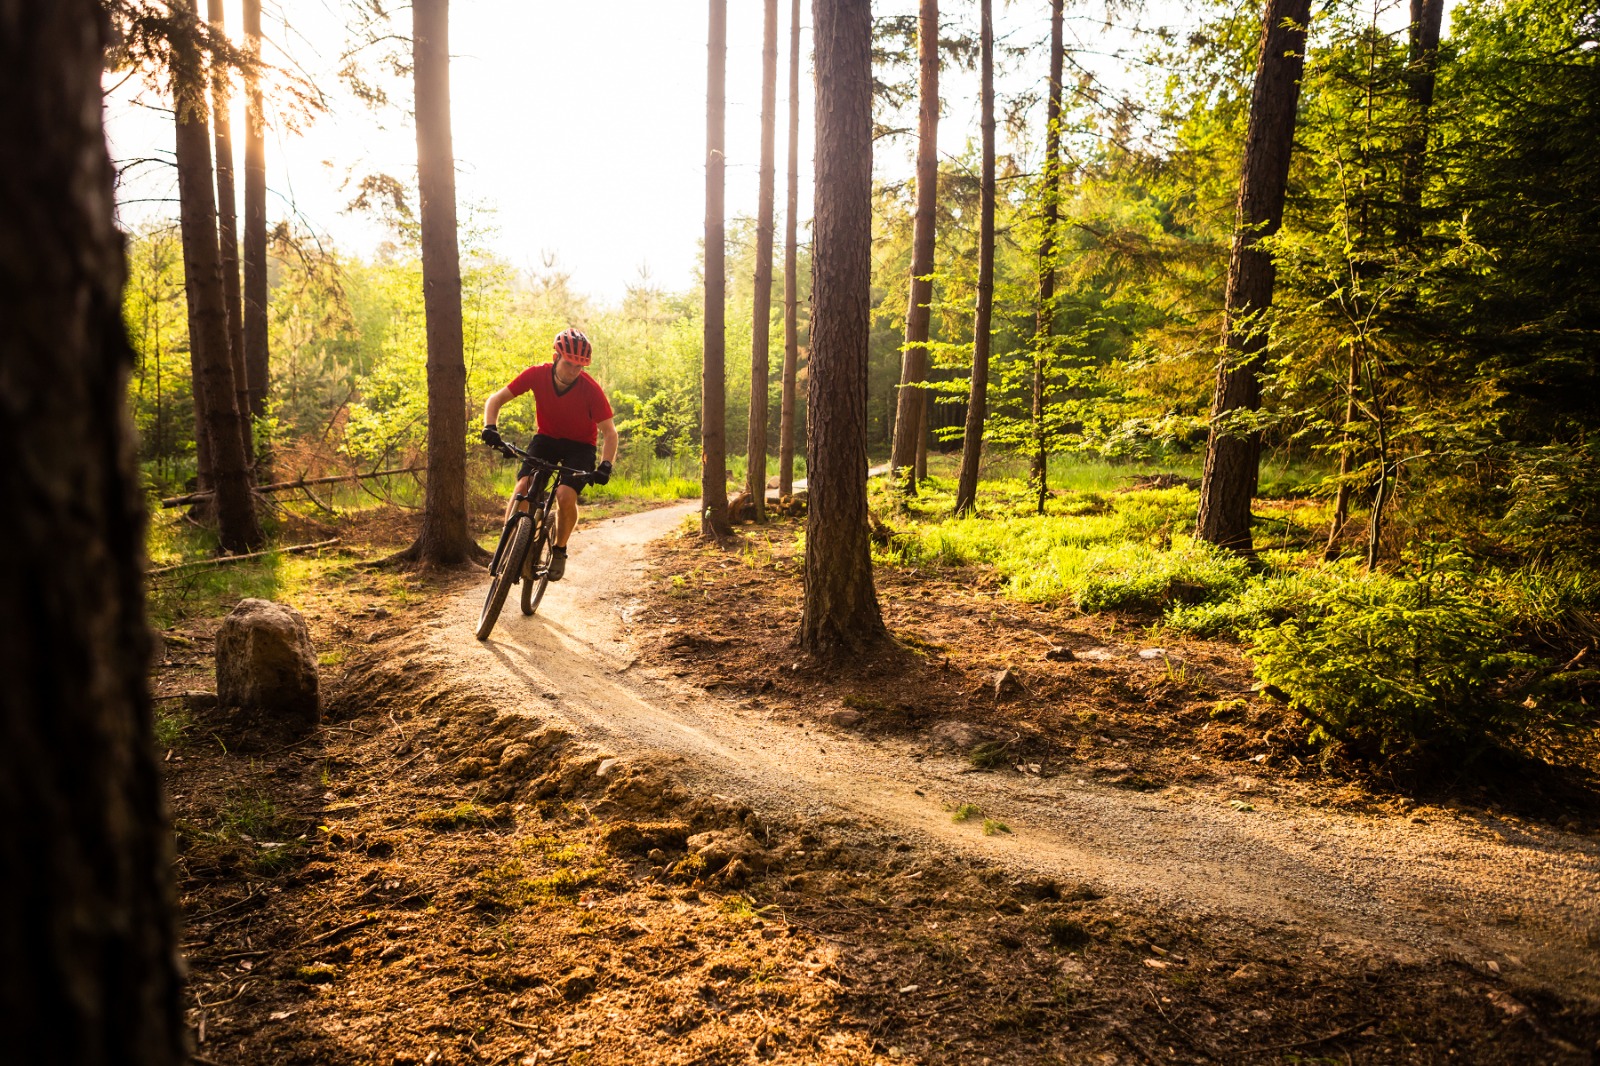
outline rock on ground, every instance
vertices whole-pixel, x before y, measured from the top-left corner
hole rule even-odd
[[[261,711],[285,725],[309,731],[320,723],[320,701],[316,656],[307,625],[300,613],[291,607],[271,601],[246,598],[225,619],[216,637],[217,698],[220,705]]]

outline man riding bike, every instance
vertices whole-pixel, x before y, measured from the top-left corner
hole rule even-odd
[[[486,400],[482,441],[496,447],[502,442],[495,422],[504,403],[531,390],[535,398],[537,431],[527,450],[536,457],[588,472],[585,476],[562,473],[556,487],[557,520],[553,554],[548,575],[550,581],[560,580],[564,573],[568,540],[577,522],[577,496],[588,483],[607,484],[619,445],[612,412],[602,387],[583,369],[591,364],[593,345],[582,332],[568,327],[555,337],[552,362],[529,367]],[[526,494],[532,485],[532,465],[526,462],[519,471],[516,492]],[[600,463],[595,465],[597,438],[600,442]]]

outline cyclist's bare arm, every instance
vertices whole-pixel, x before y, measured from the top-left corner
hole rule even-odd
[[[497,416],[503,405],[513,399],[513,395],[508,388],[502,388],[489,396],[486,402],[484,410],[484,426],[497,425]]]
[[[602,438],[601,454],[600,459],[604,462],[610,462],[614,460],[618,450],[619,437],[612,418],[608,418],[596,424]]]

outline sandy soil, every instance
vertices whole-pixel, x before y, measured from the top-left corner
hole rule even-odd
[[[1413,961],[1455,959],[1496,972],[1525,971],[1531,981],[1580,996],[1600,995],[1595,936],[1600,929],[1600,848],[1593,837],[1463,810],[1427,818],[1323,809],[1261,793],[1240,801],[1236,790],[1182,786],[1144,793],[1099,786],[1067,764],[1048,778],[1018,772],[976,773],[966,759],[915,740],[860,736],[846,729],[787,721],[746,699],[720,697],[675,679],[668,669],[638,665],[633,619],[650,576],[643,546],[679,527],[693,506],[678,506],[590,525],[574,542],[568,579],[553,587],[538,617],[523,619],[511,605],[486,645],[471,637],[480,594],[464,593],[430,632],[431,649],[459,663],[458,682],[505,707],[529,703],[620,759],[669,756],[679,777],[775,816],[857,821],[907,834],[923,848],[994,862],[1016,872],[1092,884],[1159,910],[1202,921],[1214,915],[1329,937],[1361,952]],[[987,835],[974,822],[953,823],[950,810],[966,802],[1011,830]],[[695,626],[693,605],[685,602],[681,625]]]

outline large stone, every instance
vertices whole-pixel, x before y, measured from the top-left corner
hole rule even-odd
[[[320,723],[320,703],[316,655],[302,614],[287,605],[260,599],[243,599],[225,619],[216,637],[216,674],[219,705],[259,711],[292,728],[311,730]]]

